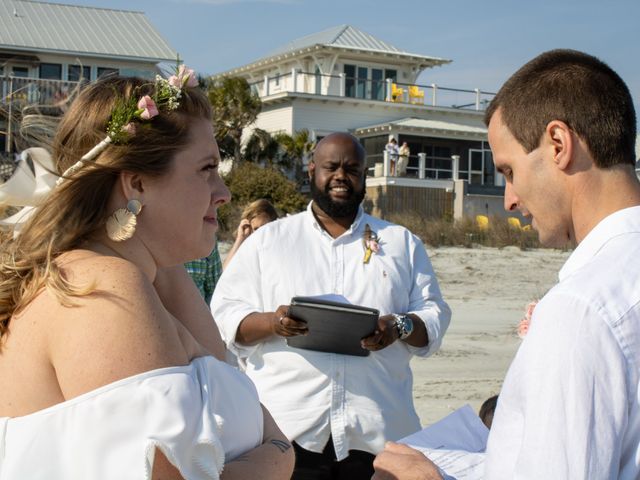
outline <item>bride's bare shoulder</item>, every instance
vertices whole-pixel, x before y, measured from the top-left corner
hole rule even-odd
[[[65,303],[49,288],[34,302],[33,311],[24,313],[41,317],[44,312],[48,312],[48,323],[55,323],[55,328],[48,328],[50,356],[64,394],[68,398],[116,380],[148,370],[187,363],[188,359],[177,334],[175,324],[159,299],[151,282],[135,264],[121,258],[101,255],[86,251],[71,251],[59,258],[59,266],[67,280],[76,288],[89,288],[89,294],[69,297]]]

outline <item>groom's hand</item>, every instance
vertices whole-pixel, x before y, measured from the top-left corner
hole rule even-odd
[[[387,442],[384,449],[375,459],[373,464],[375,472],[371,480],[443,480],[435,464],[420,452],[406,445],[391,442]]]

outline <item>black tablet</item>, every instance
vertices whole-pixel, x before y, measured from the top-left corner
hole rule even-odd
[[[289,316],[307,322],[309,333],[303,336],[287,337],[287,344],[291,347],[334,353],[359,356],[369,356],[369,351],[361,347],[361,339],[373,334],[378,325],[379,311],[375,309],[349,304],[319,299],[311,297],[293,297],[290,304]]]

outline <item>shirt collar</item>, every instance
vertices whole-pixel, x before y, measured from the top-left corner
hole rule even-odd
[[[364,211],[362,205],[359,205],[356,217],[350,227],[341,237],[358,231],[363,219],[364,215]],[[326,233],[326,232],[318,222],[312,210],[313,200],[309,202],[306,210],[309,220],[314,228],[319,231]]]
[[[611,239],[619,235],[632,232],[640,232],[640,206],[635,206],[616,211],[603,219],[593,228],[576,248],[559,272],[559,280],[561,281],[572,274],[584,265],[599,252],[602,247]]]

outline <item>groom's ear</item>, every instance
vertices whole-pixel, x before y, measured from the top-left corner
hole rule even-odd
[[[552,158],[557,167],[561,170],[565,170],[572,164],[575,142],[580,140],[564,121],[556,120],[550,121],[545,130],[543,141],[543,146],[552,150]]]

